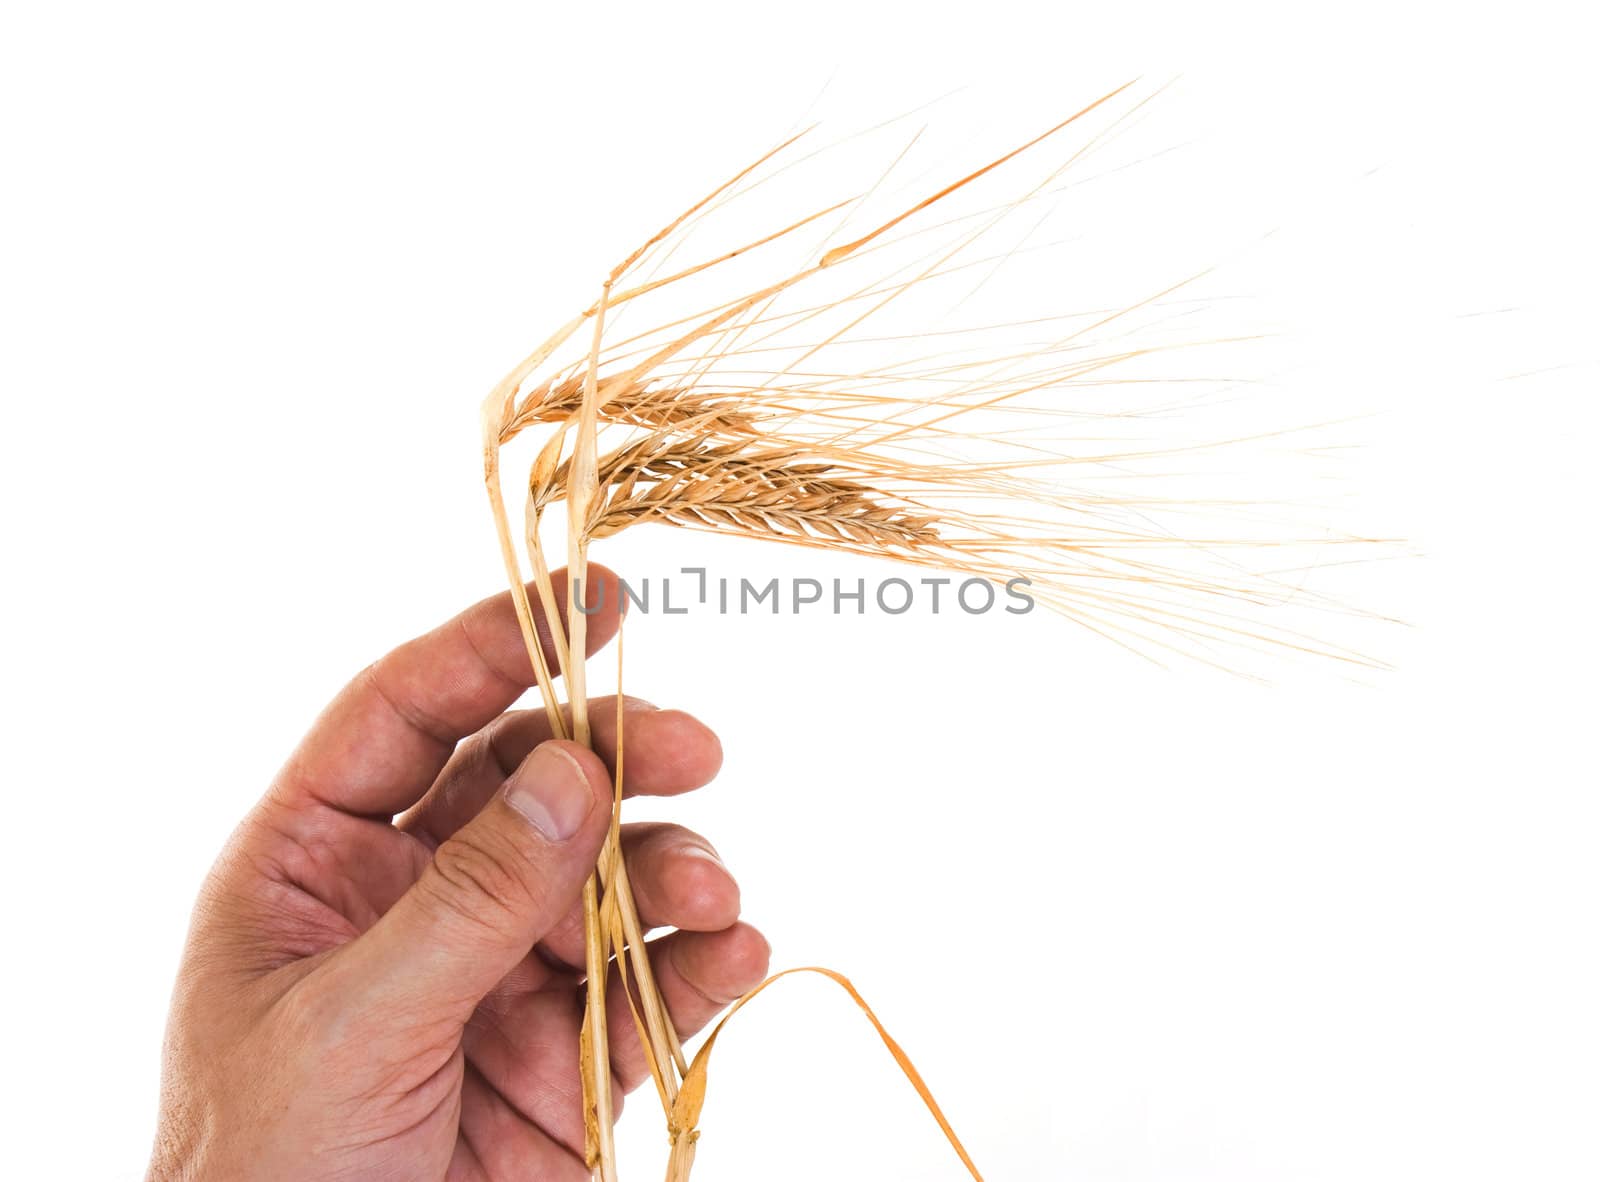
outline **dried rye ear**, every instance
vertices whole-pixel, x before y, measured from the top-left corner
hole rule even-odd
[[[633,525],[658,522],[705,530],[732,531],[759,538],[857,549],[870,553],[886,553],[933,544],[939,538],[932,517],[846,476],[837,463],[807,461],[797,448],[753,449],[704,437],[686,439],[659,434],[620,450],[601,460],[602,490],[586,519],[585,530],[592,539],[610,537]]]
[[[1210,334],[1175,341],[1161,334],[1190,314],[1189,277],[1106,307],[1047,309],[1008,322],[952,321],[973,295],[1026,258],[1036,245],[1008,228],[1069,188],[1068,172],[1097,157],[1154,95],[1131,101],[1124,86],[918,200],[893,202],[901,168],[921,132],[887,155],[888,168],[841,202],[775,217],[769,229],[685,265],[674,260],[695,234],[716,233],[734,203],[779,191],[788,170],[831,161],[830,148],[795,156],[806,131],[783,142],[681,213],[609,271],[596,298],[505,376],[481,405],[484,473],[503,561],[553,734],[588,743],[584,616],[574,593],[563,615],[540,538],[553,506],[564,509],[569,577],[581,587],[591,543],[646,524],[725,532],[823,550],[869,555],[1006,584],[1025,578],[1036,600],[1104,638],[1151,659],[1168,653],[1230,668],[1236,654],[1304,652],[1367,668],[1379,662],[1282,617],[1286,608],[1369,616],[1307,585],[1310,573],[1393,554],[1387,542],[1363,534],[1287,527],[1250,495],[1194,492],[1191,471],[1255,445],[1294,446],[1294,431],[1243,428],[1208,439],[1154,437],[1199,404],[1184,375],[1159,367],[1251,338]],[[615,1182],[605,989],[612,960],[660,1099],[670,1139],[668,1182],[687,1180],[698,1138],[709,1054],[723,1025],[688,1059],[653,978],[619,842],[621,718],[612,829],[583,895],[587,999],[580,1054],[587,1163],[602,1182]],[[542,431],[525,486],[523,548],[555,642],[559,669],[545,665],[499,471],[503,446]],[[860,1004],[973,1177],[980,1174],[910,1061],[843,977],[820,969]],[[1002,198],[976,196],[999,176],[1040,165]],[[553,687],[557,671],[568,678],[570,722]],[[895,120],[874,130],[900,135]]]
[[[619,390],[599,411],[605,422],[644,428],[698,428],[735,436],[753,434],[758,428],[759,415],[732,396],[690,389],[648,389],[637,385]],[[570,421],[582,405],[583,379],[573,377],[547,386],[543,392],[526,400],[503,428],[500,441],[504,444],[528,427],[540,424],[558,424]]]

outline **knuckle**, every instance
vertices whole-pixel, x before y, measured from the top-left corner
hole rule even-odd
[[[321,974],[312,974],[285,993],[275,1007],[270,1044],[293,1061],[315,1061],[336,1054],[339,1048],[350,1041],[352,1024],[357,1016],[338,990],[330,988]]]
[[[441,845],[435,853],[430,869],[419,883],[433,903],[471,925],[498,928],[505,919],[525,912],[533,897],[525,859],[514,849],[491,847],[482,841],[459,833]]]

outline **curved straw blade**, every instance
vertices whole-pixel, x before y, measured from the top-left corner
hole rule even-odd
[[[907,1054],[890,1033],[850,980],[836,971],[817,966],[800,966],[774,974],[739,999],[717,1024],[695,1057],[681,1086],[673,1112],[673,1139],[697,1137],[697,1126],[705,1099],[709,1058],[718,1038],[731,1018],[749,1002],[778,980],[799,973],[813,973],[825,977],[841,987],[869,1020],[901,1070],[915,1090],[973,1179],[982,1182],[981,1174],[927,1085]]]

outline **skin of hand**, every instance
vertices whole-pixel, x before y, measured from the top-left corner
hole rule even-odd
[[[165,1044],[158,1134],[148,1175],[151,1182],[183,1180],[586,1180],[577,1050],[584,957],[580,896],[609,824],[616,731],[616,699],[591,702],[595,752],[551,738],[544,710],[506,712],[534,680],[508,593],[481,603],[369,666],[332,701],[231,840],[202,888],[176,983]],[[622,837],[642,924],[675,930],[651,941],[652,966],[680,1033],[694,1032],[765,975],[769,948],[756,930],[738,921],[739,889],[707,841],[673,824],[629,824]],[[722,749],[711,731],[687,714],[625,699],[625,793],[670,796],[703,785],[719,770]],[[625,997],[610,990],[613,1092],[617,1100],[648,1076]],[[618,630],[615,576],[590,567],[602,608],[588,618],[591,652]],[[555,667],[554,651],[541,620],[547,660]]]

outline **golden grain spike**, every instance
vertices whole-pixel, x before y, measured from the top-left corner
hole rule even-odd
[[[1250,337],[1244,334],[1152,342],[1141,333],[1166,315],[1184,284],[1167,275],[1115,302],[1064,313],[1052,307],[1015,323],[878,325],[926,291],[994,277],[1023,248],[988,239],[1015,212],[1043,198],[1129,115],[1125,110],[1015,197],[962,214],[957,197],[1122,95],[1120,86],[1029,141],[896,210],[873,210],[870,230],[846,229],[888,177],[880,174],[854,202],[771,218],[770,229],[654,279],[703,217],[767,180],[757,174],[792,138],[689,207],[612,269],[598,299],[508,374],[483,403],[485,467],[499,539],[541,693],[557,734],[568,733],[536,638],[499,487],[499,449],[529,428],[548,428],[526,481],[524,540],[572,700],[570,734],[588,742],[584,616],[570,593],[564,623],[539,534],[551,506],[565,501],[569,576],[582,586],[590,543],[644,523],[732,533],[827,551],[873,556],[1002,585],[1023,578],[1037,601],[1102,637],[1150,659],[1169,651],[1226,668],[1218,649],[1308,652],[1350,663],[1373,663],[1267,614],[1286,603],[1326,612],[1339,604],[1301,585],[1327,545],[1370,549],[1371,538],[1281,530],[1251,515],[1260,502],[1229,493],[1206,499],[1168,486],[1178,467],[1281,432],[1242,430],[1210,440],[1146,438],[1145,427],[1179,419],[1169,404],[1142,410],[1111,400],[1114,393],[1173,382],[1142,367]],[[685,1182],[696,1152],[709,1056],[723,1023],[688,1063],[652,976],[617,833],[618,800],[611,832],[584,895],[588,996],[582,1056],[589,1159],[605,1182],[615,1182],[603,984],[611,953],[669,1121],[669,1182]],[[974,1179],[977,1169],[911,1062],[845,977],[811,968],[837,982],[863,1010]],[[785,252],[764,274],[675,309],[662,302]],[[608,313],[664,307],[647,328],[608,341]],[[807,246],[804,235],[844,210],[828,238]],[[569,342],[592,320],[592,337],[581,357]],[[968,293],[938,306],[952,314]],[[782,972],[735,1004],[740,1009]]]

